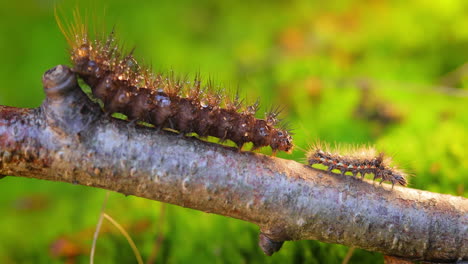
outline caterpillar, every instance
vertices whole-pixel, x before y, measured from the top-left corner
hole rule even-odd
[[[351,172],[355,178],[359,173],[363,179],[366,174],[373,174],[374,176],[373,180],[381,179],[380,184],[384,181],[390,181],[392,184],[392,189],[395,184],[399,184],[403,186],[407,186],[407,174],[402,170],[391,164],[393,160],[389,157],[371,147],[364,147],[353,149],[350,148],[344,152],[347,154],[343,155],[332,152],[328,146],[322,147],[320,143],[316,143],[308,152],[306,155],[308,165],[321,164],[327,167],[327,170],[330,172],[336,169],[343,175],[347,172]]]
[[[270,145],[274,155],[278,150],[290,153],[293,148],[291,133],[285,126],[281,126],[278,118],[279,110],[273,109],[266,113],[264,120],[254,117],[259,107],[258,101],[252,105],[246,105],[238,96],[230,97],[224,94],[223,90],[215,90],[211,81],[203,85],[200,75],[196,75],[192,83],[185,78],[177,78],[173,74],[153,73],[149,67],[140,66],[133,55],[133,50],[127,53],[122,52],[122,46],[117,42],[113,29],[107,37],[98,37],[91,39],[87,25],[82,23],[78,12],[74,12],[74,23],[69,25],[62,23],[56,14],[57,24],[65,37],[70,47],[72,69],[91,89],[93,96],[103,102],[103,111],[108,114],[119,113],[124,114],[130,122],[144,122],[153,125],[157,128],[166,128],[175,130],[182,134],[196,133],[201,138],[212,136],[224,141],[229,140],[233,141],[240,150],[245,143],[253,142],[252,150]]]

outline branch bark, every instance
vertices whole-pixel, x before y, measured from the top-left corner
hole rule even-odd
[[[313,169],[296,162],[249,152],[239,152],[235,149],[182,136],[162,130],[135,125],[105,116],[97,104],[91,102],[78,86],[75,75],[65,66],[58,66],[45,73],[43,81],[46,98],[40,108],[26,109],[0,106],[0,174],[66,182],[96,187],[240,219],[256,224],[260,227],[260,245],[266,254],[270,255],[281,248],[283,241],[311,239],[357,247],[411,260],[421,260],[431,262],[452,262],[468,259],[468,199],[397,186],[392,189],[390,185],[375,185],[370,182]]]

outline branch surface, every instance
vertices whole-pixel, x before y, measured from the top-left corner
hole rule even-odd
[[[25,109],[0,106],[0,175],[12,175],[91,186],[244,220],[258,225],[260,229],[259,243],[266,254],[270,255],[281,248],[283,241],[308,239],[357,247],[411,260],[422,260],[432,262],[454,262],[458,260],[468,260],[468,199],[397,186],[392,189],[388,184],[380,185],[311,168],[296,162],[249,152],[239,152],[235,149],[182,136],[162,130],[140,126],[105,116],[97,104],[91,102],[78,86],[74,74],[65,66],[58,66],[45,73],[43,78],[44,90],[47,96],[39,109]]]

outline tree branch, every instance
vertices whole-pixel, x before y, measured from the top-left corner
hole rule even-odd
[[[269,255],[280,249],[283,241],[311,239],[357,247],[407,259],[434,262],[451,262],[468,259],[468,199],[397,186],[393,190],[387,183],[380,186],[373,183],[310,168],[296,162],[249,152],[239,152],[235,149],[180,136],[166,131],[131,124],[105,116],[97,105],[89,100],[79,87],[73,74],[66,66],[58,66],[44,74],[43,83],[47,97],[41,107],[36,109],[25,109],[0,106],[0,174],[66,182],[101,188],[245,220],[260,226],[260,244],[265,253]]]

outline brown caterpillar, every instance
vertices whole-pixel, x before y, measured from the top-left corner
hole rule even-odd
[[[293,147],[290,131],[283,127],[277,127],[279,121],[277,117],[279,113],[278,109],[267,112],[264,119],[258,119],[254,116],[258,109],[258,102],[249,106],[244,105],[238,97],[230,98],[220,90],[214,92],[212,82],[204,86],[198,74],[192,83],[183,78],[177,78],[172,75],[153,74],[149,68],[141,67],[132,55],[133,50],[124,56],[121,51],[121,47],[116,40],[113,31],[106,37],[90,39],[87,26],[81,22],[79,14],[74,12],[75,23],[64,26],[57,17],[58,24],[71,49],[72,70],[91,88],[94,97],[102,101],[104,113],[120,113],[126,115],[129,121],[142,121],[153,125],[159,128],[169,128],[177,131],[182,134],[195,133],[201,137],[213,136],[218,138],[222,141],[231,140],[241,149],[246,142],[253,142],[252,150],[269,145],[274,153],[278,150],[290,153]]]
[[[311,149],[306,156],[309,165],[320,164],[327,166],[330,172],[335,169],[339,170],[343,176],[347,172],[351,172],[355,177],[359,174],[361,174],[361,178],[364,178],[365,174],[374,174],[374,180],[381,179],[380,184],[384,181],[390,181],[393,189],[395,182],[405,187],[407,184],[407,174],[394,166],[392,166],[390,157],[386,157],[382,152],[378,153],[374,148],[369,147],[354,149],[350,149],[346,151],[347,155],[342,155],[331,152],[328,147],[322,148],[318,142]]]

